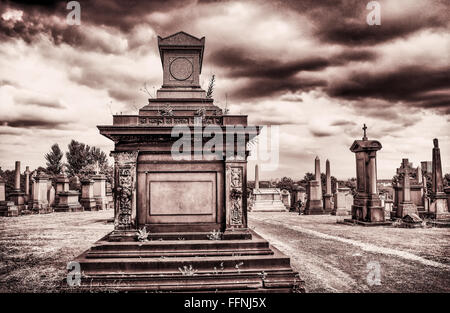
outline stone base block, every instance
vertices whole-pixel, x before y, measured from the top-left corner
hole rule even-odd
[[[339,208],[331,212],[332,215],[341,216],[346,216],[351,215],[351,212],[345,208]]]
[[[54,211],[57,212],[83,212],[84,210],[84,208],[79,204],[77,205],[59,205],[55,206]]]
[[[10,201],[0,201],[0,216],[11,217],[15,217],[19,215],[19,211],[17,206],[15,206],[14,202]]]
[[[352,225],[371,226],[388,226],[392,225],[392,223],[391,221],[375,222],[369,222],[357,220],[351,219],[344,219],[344,223]]]
[[[269,201],[262,200],[258,201],[255,201],[252,208],[252,212],[288,212],[288,210],[281,200]]]
[[[113,235],[118,237],[121,232],[126,237],[130,237],[137,231],[129,230],[115,232],[99,241],[90,249],[74,260],[79,262],[82,273],[80,291],[109,290],[128,292],[238,292],[304,292],[304,283],[291,267],[289,258],[273,247],[265,240],[255,233],[251,231],[252,239],[248,240],[211,240],[199,239],[170,240],[126,241],[108,241]],[[157,236],[162,234],[153,234]]]
[[[87,199],[81,198],[80,201],[81,206],[83,207],[85,211],[97,211],[98,209],[97,204],[94,198],[85,198]]]
[[[319,215],[326,214],[324,209],[322,200],[308,200],[306,206],[304,213],[306,215]]]
[[[356,220],[359,221],[372,223],[377,222],[385,222],[385,216],[384,207],[380,206],[368,206],[356,205],[352,205],[352,220]]]
[[[399,204],[396,212],[398,218],[402,218],[408,215],[413,214],[418,215],[418,210],[416,206],[416,205],[411,202],[404,202]]]

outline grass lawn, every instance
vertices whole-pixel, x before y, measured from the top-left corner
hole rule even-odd
[[[102,237],[113,229],[113,224],[106,221],[113,217],[113,210],[93,212],[56,213],[37,215],[30,215],[15,217],[0,217],[0,292],[57,292],[67,272],[66,267],[68,263]]]

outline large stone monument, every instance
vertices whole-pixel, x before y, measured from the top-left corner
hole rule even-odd
[[[255,187],[253,190],[253,203],[252,212],[283,212],[288,211],[285,205],[282,201],[282,194],[280,189],[274,187],[262,188],[260,187],[259,178],[259,169],[258,165],[255,165]]]
[[[443,177],[442,172],[442,167],[438,139],[433,139],[433,143],[434,145],[432,153],[432,189],[430,197],[431,197],[430,212],[431,217],[438,219],[450,219],[450,214],[449,210],[447,197],[444,191]]]
[[[202,66],[205,38],[200,39],[182,32],[164,38],[158,37],[158,44],[163,70],[163,85],[157,92],[157,97],[149,100],[149,104],[141,108],[137,115],[113,115],[113,125],[97,126],[101,134],[114,141],[114,149],[111,153],[115,160],[114,169],[115,220],[114,231],[99,241],[90,249],[76,259],[80,264],[83,275],[81,279],[82,288],[88,289],[92,286],[111,287],[117,290],[140,291],[224,291],[289,292],[295,290],[299,281],[291,267],[289,258],[270,246],[268,242],[249,229],[247,225],[247,142],[259,134],[260,127],[247,125],[247,115],[223,115],[221,110],[198,84]],[[216,145],[211,145],[213,138]]]
[[[305,214],[308,215],[323,214],[325,213],[323,205],[322,194],[321,178],[320,165],[320,160],[318,156],[315,159],[315,179],[310,181],[307,186],[307,192],[308,196],[305,210]]]
[[[15,173],[14,186],[14,190],[10,193],[8,197],[9,201],[10,201],[14,202],[15,206],[17,206],[19,213],[19,215],[21,211],[26,209],[25,204],[25,194],[22,190],[21,192],[20,183],[20,161],[16,161],[15,164]]]
[[[332,212],[333,208],[332,197],[333,197],[331,185],[330,163],[328,159],[326,161],[326,192],[323,196],[324,206],[324,212],[325,214],[329,214]]]
[[[352,220],[348,219],[344,221],[361,224],[366,226],[377,225],[387,225],[391,223],[385,221],[385,214],[377,189],[377,174],[376,151],[380,150],[382,146],[380,142],[375,140],[368,140],[366,133],[367,128],[365,124],[363,126],[364,134],[362,140],[355,140],[350,149],[356,155],[356,176],[357,180],[356,193],[352,208]]]
[[[94,181],[93,189],[94,195],[97,205],[97,209],[100,210],[104,210],[108,208],[108,200],[106,194],[106,176],[102,174],[98,173],[90,178]]]

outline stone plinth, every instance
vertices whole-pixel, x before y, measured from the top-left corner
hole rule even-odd
[[[297,209],[301,211],[304,207],[306,203],[306,189],[302,186],[297,185],[299,184],[294,184],[291,199],[291,210],[297,210]]]
[[[375,140],[368,140],[366,134],[366,127],[364,124],[364,135],[362,140],[355,140],[350,149],[356,155],[356,174],[357,180],[356,195],[354,198],[352,209],[352,219],[346,221],[363,225],[385,225],[391,223],[385,221],[385,215],[384,208],[381,204],[381,200],[378,194],[377,187],[377,174],[376,151],[380,150],[382,147],[381,143]]]
[[[84,210],[89,211],[94,211],[98,210],[99,207],[97,205],[96,200],[94,196],[94,180],[90,179],[84,179],[82,180],[81,181],[81,194],[80,203],[84,208]]]
[[[311,180],[308,184],[307,192],[308,196],[306,203],[305,212],[303,212],[307,215],[313,215],[324,214],[325,212],[323,207],[323,203],[321,196],[321,186],[320,182],[316,180]]]
[[[91,178],[94,182],[93,189],[95,201],[96,201],[98,210],[103,210],[107,209],[108,205],[108,200],[106,196],[106,176],[102,174],[98,174],[91,177]]]
[[[39,172],[38,175],[33,178],[33,182],[32,209],[35,212],[42,213],[46,213],[50,212],[49,208],[48,197],[47,199],[48,194],[47,185],[49,177],[43,172]]]
[[[19,215],[19,211],[16,205],[11,201],[0,201],[0,216],[9,217],[14,217]]]
[[[254,189],[253,192],[254,204],[253,202],[252,212],[283,212],[287,211],[285,204],[282,202],[282,198],[281,191],[277,188],[260,188],[258,189]]]

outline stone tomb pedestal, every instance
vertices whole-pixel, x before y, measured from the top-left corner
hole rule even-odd
[[[0,176],[0,216],[8,216],[6,217],[18,216],[19,214],[17,206],[15,206],[14,202],[5,200],[5,194],[6,192],[5,187],[5,183],[4,179]]]
[[[281,191],[277,188],[255,188],[253,191],[254,204],[253,202],[252,212],[284,212],[288,211],[285,204],[282,201],[282,196]]]
[[[260,127],[247,125],[247,115],[222,115],[221,109],[213,104],[199,84],[199,75],[201,71],[205,38],[199,39],[182,31],[165,38],[157,37],[163,71],[163,87],[157,91],[157,99],[149,99],[149,104],[139,110],[137,115],[113,115],[113,125],[98,126],[101,134],[114,141],[114,172],[115,222],[114,231],[99,241],[91,248],[76,259],[80,264],[82,273],[81,287],[88,290],[93,286],[117,290],[161,292],[289,292],[299,289],[300,279],[290,266],[289,258],[269,245],[266,241],[247,227],[247,142],[259,134]],[[217,144],[213,150],[204,150],[205,146],[212,138],[214,128]]]
[[[32,211],[38,213],[48,213],[53,212],[49,205],[48,198],[48,192],[47,185],[49,177],[44,172],[39,172],[38,175],[33,178],[33,186],[32,191],[33,189],[32,200]]]
[[[69,190],[69,179],[65,174],[61,174],[56,177],[56,203],[54,211],[57,212],[74,212],[83,211],[84,209],[79,202],[79,197],[80,193],[76,191]]]
[[[353,196],[351,192],[351,189],[347,187],[338,187],[337,193],[335,194],[334,199],[335,197],[334,204],[334,210],[332,211],[332,215],[341,216],[351,215],[351,208],[353,201]]]
[[[82,179],[81,182],[81,194],[80,203],[84,208],[85,211],[97,211],[98,209],[97,203],[95,198],[94,195],[94,180],[90,179]]]
[[[362,140],[355,140],[350,149],[356,155],[356,170],[357,184],[356,191],[357,193],[354,199],[352,207],[352,219],[346,219],[345,222],[354,223],[366,226],[390,225],[392,223],[385,220],[385,215],[384,208],[381,204],[381,200],[378,194],[377,187],[377,174],[376,151],[380,150],[382,147],[381,143],[375,140],[368,140],[366,134],[366,127],[364,124],[364,135]]]

